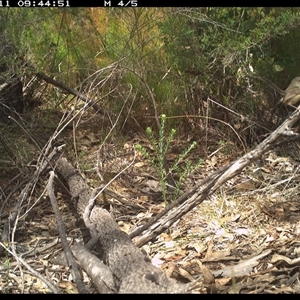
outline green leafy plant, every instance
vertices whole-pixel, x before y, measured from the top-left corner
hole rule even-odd
[[[169,174],[177,174],[178,179],[175,183],[175,187],[173,187],[172,200],[176,199],[180,191],[180,189],[185,179],[193,172],[197,169],[202,162],[201,158],[196,164],[192,165],[191,161],[185,162],[184,168],[180,167],[183,161],[191,150],[195,148],[197,144],[195,141],[185,149],[182,152],[175,161],[172,166],[167,167],[166,162],[166,156],[169,149],[170,143],[173,139],[176,133],[176,129],[172,129],[168,134],[166,131],[166,120],[167,118],[165,114],[162,114],[160,118],[160,126],[158,135],[158,139],[154,134],[153,131],[149,126],[146,130],[146,134],[149,140],[154,151],[151,154],[149,151],[139,144],[136,144],[136,149],[141,152],[144,157],[149,160],[151,164],[155,169],[158,175],[163,198],[166,204],[168,202],[167,195],[169,185],[168,185],[167,181]]]

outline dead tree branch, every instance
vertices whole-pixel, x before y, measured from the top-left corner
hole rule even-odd
[[[36,277],[43,281],[54,294],[59,294],[61,293],[60,289],[56,286],[49,280],[42,275],[28,264],[24,259],[19,256],[17,256],[15,252],[6,247],[3,243],[0,242],[0,245],[3,249],[4,250],[11,254],[11,255],[15,257],[16,261],[20,263],[25,266],[28,270],[30,272]]]
[[[104,263],[108,266],[114,277],[116,289],[120,293],[178,293],[187,291],[187,285],[178,284],[175,280],[168,278],[164,272],[153,266],[148,258],[132,242],[128,235],[121,231],[119,227],[107,211],[95,205],[92,209],[89,215],[91,224],[95,227],[99,241],[98,246],[103,251]],[[57,170],[61,176],[65,179],[69,186],[75,208],[80,215],[83,215],[91,197],[91,193],[89,187],[76,169],[69,163],[65,157],[60,157],[57,162]],[[92,278],[93,282],[99,279]]]
[[[293,132],[292,127],[300,118],[300,105],[274,132],[273,132],[261,143],[256,148],[220,170],[212,174],[183,195],[169,207],[168,207],[156,217],[140,228],[137,229],[130,234],[131,239],[144,231],[143,235],[137,238],[135,242],[137,246],[141,246],[150,241],[170,227],[175,221],[179,219],[210,196],[212,194],[222,185],[227,181],[241,173],[244,168],[259,158],[268,151],[281,144],[297,140],[300,138],[299,134]]]
[[[47,187],[48,193],[53,210],[56,218],[58,231],[67,261],[72,273],[73,279],[80,293],[87,293],[87,291],[84,286],[83,281],[82,283],[81,278],[79,270],[75,261],[68,243],[64,225],[59,209],[54,191],[54,176],[55,176],[53,171],[50,171],[50,175],[48,185]]]
[[[96,111],[103,115],[107,114],[105,113],[107,112],[103,109],[97,104],[93,102],[93,101],[82,94],[73,89],[62,82],[54,79],[41,72],[39,72],[35,73],[36,76],[55,86],[77,97],[85,102]]]
[[[18,218],[23,203],[30,193],[30,192],[35,186],[40,177],[45,171],[52,159],[57,158],[57,156],[61,154],[61,147],[55,147],[50,153],[50,144],[43,154],[42,152],[38,162],[36,171],[35,171],[33,176],[29,179],[26,179],[25,182],[27,182],[24,188],[18,197],[17,202],[15,206],[11,212],[9,217],[3,228],[1,236],[1,241],[6,242],[10,241],[10,229],[12,225]]]

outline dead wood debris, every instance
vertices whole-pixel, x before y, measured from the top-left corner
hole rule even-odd
[[[99,240],[99,247],[103,250],[104,263],[110,268],[115,280],[115,285],[118,289],[118,293],[177,293],[186,291],[185,286],[176,282],[174,279],[168,278],[164,272],[153,266],[143,252],[134,245],[128,235],[120,230],[118,226],[107,211],[99,207],[95,206],[90,213],[90,221],[96,228]],[[75,196],[76,200],[74,203],[79,214],[83,214],[91,196],[90,189],[78,172],[72,166],[65,157],[61,157],[57,162],[57,171],[67,182],[70,189],[70,193]]]

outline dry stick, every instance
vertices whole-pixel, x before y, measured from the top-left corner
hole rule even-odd
[[[223,168],[214,173],[211,174],[207,177],[198,183],[190,189],[181,195],[178,199],[174,201],[169,205],[161,212],[154,217],[147,223],[139,227],[134,230],[129,234],[130,238],[133,238],[137,236],[147,229],[153,224],[156,222],[162,217],[167,214],[170,210],[182,203],[194,192],[211,180],[212,180],[219,174],[223,171],[224,171],[226,167],[223,167]]]
[[[73,95],[77,96],[80,99],[87,103],[88,105],[89,106],[95,109],[95,110],[103,115],[107,112],[98,105],[88,98],[75,90],[66,85],[62,82],[54,79],[41,72],[38,72],[34,74],[36,75],[36,76],[55,86],[60,88],[68,92]]]
[[[67,241],[67,238],[65,228],[59,209],[54,191],[54,183],[53,185],[55,175],[53,171],[50,171],[50,175],[48,185],[48,193],[54,213],[56,218],[58,231],[59,231],[59,234],[66,258],[67,261],[72,273],[73,279],[80,293],[87,293],[87,291],[84,286],[83,282],[81,280],[81,276],[76,263],[73,257],[71,250]]]
[[[116,175],[107,183],[105,184],[101,184],[99,188],[94,189],[90,197],[88,204],[85,208],[85,209],[83,213],[83,219],[86,226],[90,231],[92,239],[85,246],[89,249],[93,248],[97,242],[98,241],[98,237],[96,229],[93,223],[91,223],[89,218],[92,210],[95,204],[95,201],[98,196],[103,192],[104,192],[107,187],[117,178],[129,168],[132,166],[135,161],[136,157],[136,152],[134,149],[134,156],[131,162]]]
[[[10,159],[12,160],[15,165],[17,161],[15,154],[12,151],[7,144],[6,140],[2,133],[1,132],[0,130],[0,141],[4,148],[8,154]]]
[[[117,293],[117,289],[113,275],[109,267],[102,262],[97,256],[91,253],[86,247],[87,245],[84,246],[80,245],[73,245],[71,249],[73,254],[77,260],[81,267],[88,274],[92,281],[94,286],[95,286],[100,294]]]
[[[126,200],[121,196],[115,192],[107,188],[104,190],[104,194],[106,194],[110,196],[118,201],[123,204],[127,206],[129,206],[139,210],[145,210],[145,207],[141,206],[142,205],[132,203]]]
[[[198,189],[191,197],[184,201],[182,203],[179,207],[164,218],[162,218],[154,224],[153,220],[144,225],[142,229],[148,227],[149,229],[145,234],[135,241],[136,245],[140,246],[153,239],[172,225],[175,221],[179,219],[203,201],[210,195],[216,191],[222,184],[239,174],[248,165],[259,158],[265,153],[276,146],[285,142],[286,143],[293,140],[299,139],[300,135],[295,133],[291,130],[292,126],[300,119],[300,104],[295,111],[267,138],[254,149],[232,163],[211,175],[212,181],[205,186]],[[136,236],[139,229],[138,229],[129,236],[131,237]],[[166,215],[165,210],[160,215]],[[176,206],[179,202],[177,199]],[[204,182],[207,183],[207,178]],[[167,207],[167,212],[170,211]],[[172,208],[176,205],[172,205]]]
[[[10,215],[5,225],[4,226],[2,233],[2,241],[9,241],[10,226],[12,222],[14,222],[14,226],[12,230],[11,236],[12,246],[12,252],[16,258],[17,256],[15,248],[14,239],[18,221],[21,210],[20,209],[23,202],[26,199],[30,189],[32,189],[36,183],[40,175],[47,165],[48,160],[47,159],[42,163],[40,168],[36,170],[35,174],[33,177],[33,182],[31,181],[28,183],[22,191],[19,197],[19,201],[17,201],[17,203],[14,209]],[[35,270],[30,267],[27,263],[22,260],[18,258],[28,269],[32,271],[33,270],[34,275],[38,274]],[[51,152],[49,156],[50,157],[54,157],[57,152],[56,150]],[[23,274],[21,267],[20,270],[21,274]],[[39,276],[43,281],[43,279],[42,275]],[[22,278],[23,280],[23,275]]]
[[[33,143],[40,152],[41,150],[40,145],[38,143],[30,134],[25,127],[20,124],[16,119],[11,116],[8,116],[8,118],[14,121],[22,130],[25,134]]]
[[[41,157],[46,159],[41,162],[40,162],[39,166],[34,173],[34,174],[30,179],[30,180],[26,185],[18,197],[17,203],[11,212],[9,217],[3,228],[1,236],[1,241],[5,242],[9,241],[9,237],[10,227],[13,222],[15,222],[18,217],[19,213],[19,209],[20,209],[24,200],[28,196],[29,192],[29,191],[36,183],[40,176],[45,170],[51,160],[59,154],[61,150],[61,147],[55,147],[49,155],[47,158],[43,152],[41,156]]]
[[[103,191],[105,187],[104,185],[101,185],[99,189],[94,189],[89,200],[88,205],[87,205],[83,214],[83,219],[86,226],[89,230],[91,235],[91,240],[84,246],[89,250],[90,250],[95,246],[98,241],[99,238],[98,237],[97,231],[94,225],[90,220],[90,214],[93,208],[99,191]]]
[[[258,121],[251,120],[251,119],[246,116],[242,115],[243,114],[238,113],[222,104],[208,97],[207,100],[208,100],[213,103],[217,105],[226,110],[232,114],[233,114],[239,117],[242,123],[243,122],[245,121],[251,125],[255,125],[269,132],[272,130],[270,130],[264,126],[258,123]],[[229,126],[233,129],[234,133],[235,133],[242,144],[243,144],[241,139],[236,132],[229,124],[224,122],[227,126]],[[220,120],[219,120],[220,122],[222,121]],[[211,119],[213,119],[212,117]]]
[[[287,93],[286,92],[277,86],[277,85],[267,78],[262,77],[258,76],[255,77],[263,81],[268,84],[282,96],[283,96]]]
[[[169,291],[176,292],[178,289],[174,288],[173,281],[168,279],[165,275],[151,265],[147,259],[132,243],[128,236],[121,231],[111,216],[106,210],[102,209],[95,205],[90,216],[92,222],[96,228],[101,241],[98,246],[104,251],[105,261],[113,273],[116,280],[119,292],[130,292],[134,291],[145,292],[149,291],[164,292]],[[71,193],[78,196],[78,200],[74,204],[79,214],[82,215],[91,197],[91,194],[88,186],[81,176],[68,161],[65,157],[61,157],[57,163],[57,170],[68,183]],[[156,274],[160,276],[157,281]],[[122,280],[120,287],[118,286]],[[183,288],[180,289],[181,293]],[[98,267],[93,265],[92,267]]]
[[[54,285],[42,275],[39,273],[34,269],[24,260],[20,257],[16,256],[16,254],[9,250],[4,244],[0,242],[0,246],[1,246],[8,252],[15,257],[17,261],[24,265],[34,276],[38,278],[46,284],[53,293],[58,294],[62,292]]]
[[[1,217],[4,207],[8,204],[10,200],[13,196],[23,185],[28,183],[28,182],[32,180],[32,177],[27,177],[21,182],[16,185],[5,198],[0,208],[0,224],[1,222]],[[19,179],[19,176],[20,178],[22,174],[20,173],[14,178],[13,178],[9,184],[10,185],[12,185],[13,182]],[[7,188],[4,188],[4,193],[6,189]]]

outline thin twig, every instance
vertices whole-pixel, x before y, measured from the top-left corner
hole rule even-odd
[[[3,247],[5,251],[9,252],[10,254],[14,256],[17,261],[25,266],[34,276],[38,278],[45,283],[54,294],[58,294],[62,292],[53,284],[42,275],[39,273],[34,269],[24,260],[20,257],[19,257],[14,253],[7,248],[4,244],[0,242],[0,246],[2,246]]]
[[[67,238],[65,228],[59,209],[54,191],[54,179],[55,175],[53,171],[50,171],[50,175],[48,183],[48,193],[54,213],[56,218],[59,234],[66,258],[72,274],[74,282],[75,282],[78,289],[80,293],[87,293],[87,292],[81,279],[81,276],[78,267],[72,254],[71,250],[67,241]]]

